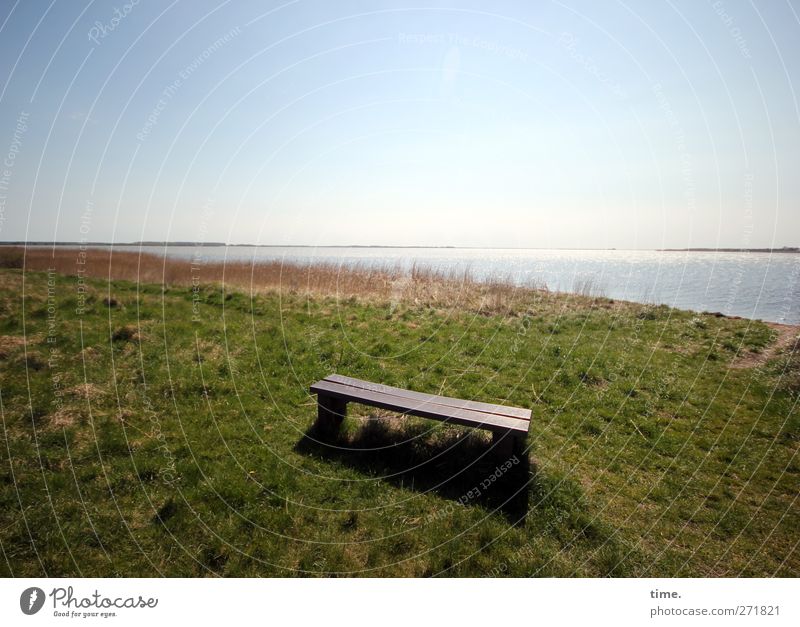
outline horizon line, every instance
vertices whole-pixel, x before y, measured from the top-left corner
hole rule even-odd
[[[70,241],[12,240],[10,241],[0,241],[0,246],[100,246],[111,247],[118,246],[133,247],[155,246],[164,247],[243,247],[266,248],[374,248],[397,249],[450,249],[473,250],[542,250],[627,251],[680,252],[800,252],[799,246],[762,247],[706,246],[651,248],[603,247],[567,247],[483,246],[444,245],[358,244],[238,244],[219,242],[171,241],[162,241],[148,240],[128,242],[84,241]]]

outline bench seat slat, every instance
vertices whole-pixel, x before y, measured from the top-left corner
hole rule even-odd
[[[310,386],[311,392],[335,397],[354,402],[360,402],[392,411],[428,418],[446,421],[465,426],[476,427],[496,431],[514,431],[527,434],[531,421],[462,408],[439,405],[426,400],[405,398],[390,394],[365,389],[327,380],[322,380]]]
[[[334,374],[327,376],[324,380],[353,387],[358,389],[387,394],[401,398],[449,407],[486,413],[529,421],[531,417],[531,411],[527,409],[460,399],[423,393],[357,379]]]

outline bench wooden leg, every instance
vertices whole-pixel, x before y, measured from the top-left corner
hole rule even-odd
[[[524,456],[527,460],[526,447],[526,437],[521,435],[515,435],[513,439],[512,450],[512,454],[518,457],[521,462]]]
[[[526,436],[520,433],[498,432],[493,432],[493,449],[498,458],[503,463],[511,461],[512,465],[508,470],[506,480],[510,489],[517,490],[517,502],[527,513],[527,490],[520,489],[527,486],[530,479],[530,460],[526,450]],[[524,513],[519,520],[524,521]]]
[[[506,459],[516,456],[522,462],[522,458],[525,454],[525,437],[519,434],[515,433],[499,431],[494,431],[492,435],[492,447],[496,454]]]
[[[330,396],[318,395],[318,418],[317,423],[322,433],[328,436],[336,435],[343,420],[346,416],[347,401]]]

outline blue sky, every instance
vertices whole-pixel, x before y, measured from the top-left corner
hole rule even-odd
[[[800,245],[800,85],[800,9],[789,2],[688,1],[654,2],[421,1],[169,2],[1,2],[0,7],[0,240],[197,240],[268,244],[353,244],[600,248]]]

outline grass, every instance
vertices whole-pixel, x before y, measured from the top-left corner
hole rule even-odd
[[[282,268],[298,280],[269,282],[272,271],[250,266],[224,285],[192,282],[191,274],[147,276],[144,282],[95,264],[92,278],[77,280],[72,261],[51,273],[38,271],[29,254],[24,267],[0,270],[0,550],[0,576],[208,576],[364,575],[379,576],[795,576],[800,575],[798,488],[800,480],[798,399],[800,378],[797,341],[776,352],[776,330],[762,323],[588,297],[472,284],[468,280],[422,274],[392,293],[391,284],[326,268]],[[501,464],[483,433],[420,419],[405,419],[353,405],[343,432],[333,443],[314,439],[315,402],[307,386],[332,372],[424,391],[533,408],[534,419],[528,442],[531,471],[523,486],[515,481],[486,482]],[[16,265],[6,250],[3,264]],[[164,261],[145,259],[151,269]]]

